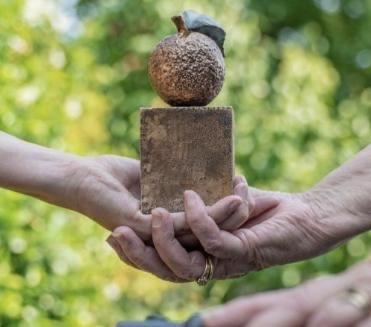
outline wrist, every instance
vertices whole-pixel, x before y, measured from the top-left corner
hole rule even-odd
[[[23,177],[16,186],[11,189],[26,194],[55,205],[74,210],[75,208],[75,198],[76,194],[75,187],[82,175],[83,169],[82,159],[77,156],[51,150],[50,152],[45,152],[36,159],[32,164],[32,168],[25,173]]]
[[[335,184],[322,182],[303,194],[306,202],[308,203],[315,218],[324,233],[328,235],[329,243],[336,245],[370,229],[371,225],[370,217],[366,216],[360,204],[356,201],[357,197],[346,184]]]
[[[65,197],[69,193],[65,191],[68,187],[68,176],[75,174],[79,166],[79,157],[46,148],[20,140],[4,133],[0,133],[0,187],[6,188],[21,193],[33,196],[48,202],[55,204],[66,204]]]
[[[74,155],[59,153],[44,165],[48,171],[47,175],[40,176],[40,180],[37,197],[42,200],[58,206],[73,210],[78,211],[78,203],[77,199],[78,191],[78,186],[86,174],[85,165],[82,158]]]

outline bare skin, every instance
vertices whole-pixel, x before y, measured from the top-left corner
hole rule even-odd
[[[247,208],[249,217],[248,221],[240,227],[230,232],[220,229],[210,217],[202,200],[195,192],[189,191],[185,192],[185,216],[190,229],[200,242],[204,251],[189,252],[181,246],[175,237],[174,228],[168,212],[164,209],[153,210],[152,233],[155,248],[150,250],[145,247],[138,246],[138,238],[130,228],[118,228],[109,239],[110,244],[114,238],[116,252],[130,264],[169,280],[180,281],[193,281],[202,274],[205,264],[205,253],[212,256],[216,267],[214,278],[231,278],[268,267],[297,261],[317,256],[337,246],[348,239],[371,228],[371,201],[369,197],[371,193],[371,147],[369,146],[328,176],[320,183],[305,193],[291,194],[264,191],[247,187],[246,181],[242,178],[236,180],[235,191],[245,202],[251,203],[253,207]],[[157,258],[156,262],[152,262],[148,253]],[[163,272],[165,267],[169,273],[164,276]]]
[[[164,208],[152,210],[152,237],[154,246],[148,246],[128,227],[118,227],[107,240],[124,262],[139,269],[148,271],[163,279],[176,282],[182,282],[193,281],[202,274],[205,264],[205,251],[193,250],[188,252],[181,244],[176,237],[171,216]],[[219,226],[209,214],[206,206],[195,192],[187,191],[185,195],[185,206],[186,220],[192,232],[200,233],[200,227],[194,228],[199,223],[212,225],[213,229],[206,230],[203,238],[196,234],[204,250],[207,246],[208,251],[217,251],[216,243],[204,243],[214,239],[213,233],[218,234],[221,242],[230,244],[229,250],[234,256],[231,260],[230,255],[221,252],[216,265],[215,278],[227,278],[244,274],[246,269],[246,261],[240,259],[245,253],[238,233],[245,230],[246,222],[238,228],[234,228],[240,220],[238,211]],[[249,217],[253,217],[269,210],[278,204],[274,197],[263,197],[256,200],[249,199],[246,182],[240,183],[240,179],[236,177],[234,193],[240,197],[247,206],[243,207]],[[227,232],[232,228],[233,232]]]
[[[371,263],[367,261],[350,269],[344,273],[335,276],[312,280],[292,289],[262,293],[248,297],[240,298],[202,314],[205,327],[254,327],[261,326],[294,327],[301,326],[314,327],[318,326],[335,327],[365,327],[371,325],[371,319],[367,311],[353,304],[349,299],[349,288],[362,292],[366,297],[371,298]]]
[[[49,203],[82,213],[107,229],[112,231],[119,226],[128,226],[138,234],[145,241],[150,241],[152,237],[151,224],[153,216],[142,214],[140,210],[140,165],[138,161],[133,159],[111,155],[106,155],[95,157],[83,157],[57,151],[36,145],[20,140],[0,131],[0,187],[9,189],[38,198]],[[237,196],[231,195],[221,200],[206,209],[219,225],[231,217],[234,223],[228,227],[233,229],[245,222],[248,217],[242,200]],[[177,213],[171,215],[177,235],[181,235],[184,244],[192,245],[196,243],[187,225],[184,213]]]

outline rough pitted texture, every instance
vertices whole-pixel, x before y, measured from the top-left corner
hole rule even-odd
[[[231,107],[212,108],[208,107],[178,107],[165,109],[158,108],[148,109],[141,109],[141,211],[149,214],[153,208],[160,207],[165,208],[172,212],[184,211],[183,196],[184,191],[190,189],[199,193],[207,205],[213,204],[218,200],[232,193],[232,182],[234,171],[233,140],[233,112]]]
[[[218,46],[212,39],[205,35],[197,32],[192,32],[186,36],[180,33],[166,38],[159,43],[152,54],[149,63],[149,74],[152,85],[164,101],[173,106],[204,106],[211,102],[218,94],[222,87],[225,73],[224,60],[223,56]]]

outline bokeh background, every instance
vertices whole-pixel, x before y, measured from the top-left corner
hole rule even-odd
[[[275,0],[200,1],[196,0],[106,0],[102,1],[76,0],[0,0],[0,129],[19,137],[47,146],[84,155],[110,153],[138,158],[138,107],[163,105],[149,85],[146,68],[149,54],[159,40],[175,31],[169,17],[185,9],[193,9],[213,16],[225,26],[227,33],[225,48],[227,72],[224,88],[213,105],[233,105],[236,113],[236,158],[238,169],[255,186],[284,191],[296,192],[308,189],[334,168],[349,158],[370,142],[371,88],[371,0]],[[81,216],[8,191],[0,191],[0,326],[112,326],[120,319],[143,319],[148,313],[159,312],[173,319],[181,319],[198,310],[221,303],[240,295],[284,287],[291,287],[311,277],[340,271],[365,257],[371,244],[371,238],[368,234],[354,239],[335,251],[310,261],[270,269],[235,280],[214,282],[204,289],[191,285],[174,285],[124,266],[104,242],[107,232]]]

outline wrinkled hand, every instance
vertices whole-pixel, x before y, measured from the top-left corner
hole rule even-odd
[[[297,194],[292,194],[276,192],[269,192],[247,187],[246,182],[242,177],[236,185],[236,193],[251,204],[251,208],[247,222],[237,229],[231,232],[220,229],[207,214],[201,198],[195,192],[189,192],[186,196],[186,214],[187,222],[191,230],[200,242],[205,252],[214,257],[214,262],[216,267],[215,278],[229,278],[243,275],[249,272],[263,269],[269,267],[298,261],[317,256],[331,249],[358,232],[359,221],[340,206],[335,206],[328,202],[326,196],[318,190]],[[162,225],[158,228],[152,228],[153,237],[157,240],[155,246],[160,256],[172,270],[178,273],[189,270],[189,261],[180,261],[178,252],[169,253],[169,245],[176,242],[165,236],[171,233],[165,216]],[[205,265],[202,261],[197,269],[193,266],[193,271],[202,272]],[[227,220],[223,225],[224,229],[233,230],[227,228]],[[166,215],[162,210],[162,217]]]
[[[214,257],[215,271],[214,278],[228,278],[240,276],[249,272],[280,264],[297,261],[316,256],[332,248],[356,233],[359,223],[356,219],[340,206],[333,206],[327,201],[324,195],[321,203],[321,191],[317,189],[300,194],[290,194],[264,191],[252,188],[248,189],[246,181],[242,178],[237,178],[235,182],[235,194],[239,195],[243,201],[250,205],[244,207],[245,215],[249,217],[248,221],[236,230],[228,226],[229,222],[233,225],[233,219],[227,220],[219,227],[212,219],[200,197],[191,191],[185,193],[185,213],[186,221],[191,230],[201,244],[206,253]],[[130,229],[118,228],[110,239],[115,245],[115,249],[123,260],[166,279],[186,281],[194,280],[202,274],[205,266],[205,254],[199,251],[187,252],[175,238],[173,224],[166,210],[157,208],[153,213],[152,233],[155,249],[140,246],[136,236]],[[157,259],[155,264],[148,254]]]
[[[362,327],[371,326],[371,317],[367,311],[367,298],[371,300],[371,262],[365,262],[340,275],[310,281],[293,289],[263,293],[238,299],[205,313],[202,315],[205,327],[251,327],[264,326],[287,327],[305,326],[310,327],[324,326],[329,327],[351,327],[355,326]],[[353,289],[362,293],[365,300],[363,309],[361,305],[355,305],[352,301],[352,296],[347,290]]]
[[[215,278],[227,278],[241,275],[253,269],[251,263],[245,260],[246,256],[245,239],[243,235],[244,227],[240,227],[242,222],[247,222],[240,217],[250,217],[261,214],[278,204],[274,197],[268,196],[255,199],[250,198],[245,180],[238,177],[235,181],[234,192],[241,201],[234,213],[228,217],[220,205],[222,213],[210,212],[198,195],[192,191],[185,192],[184,200],[186,221],[191,230],[198,239],[205,251],[215,257]],[[130,228],[120,226],[108,239],[109,244],[113,247],[123,261],[135,267],[152,273],[163,279],[178,282],[195,281],[202,273],[205,266],[205,255],[203,251],[196,250],[188,252],[175,237],[174,226],[171,216],[166,210],[160,208],[152,211],[152,236],[154,247],[146,246]],[[223,216],[228,218],[221,222],[217,220]]]

